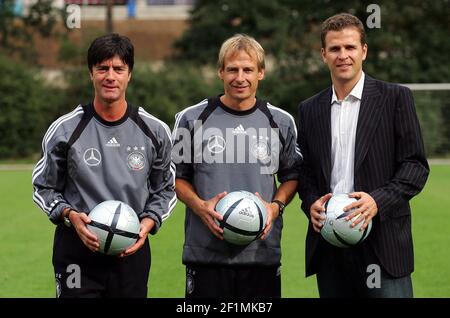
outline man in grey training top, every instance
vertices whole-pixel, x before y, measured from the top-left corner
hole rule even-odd
[[[134,64],[134,47],[128,38],[115,34],[110,34],[95,39],[88,50],[88,66],[95,93],[93,101],[85,105],[79,105],[72,112],[61,117],[52,124],[45,135],[42,143],[43,153],[33,172],[34,200],[56,226],[53,251],[53,264],[55,272],[57,297],[146,297],[150,263],[150,251],[147,233],[155,234],[176,204],[176,196],[174,190],[174,168],[171,164],[171,148],[170,131],[166,124],[149,114],[144,109],[131,106],[124,97]],[[117,200],[125,202],[133,208],[140,220],[140,230],[138,242],[118,257],[98,253],[99,243],[97,238],[86,226],[90,221],[88,214],[95,206],[105,200]],[[71,268],[78,268],[81,276],[78,284],[68,283],[68,277],[72,272]]]
[[[186,265],[186,297],[281,297],[281,280],[280,275],[282,215],[284,206],[289,203],[297,188],[298,166],[302,157],[296,143],[296,128],[293,118],[286,112],[256,97],[257,88],[265,73],[264,50],[257,41],[247,35],[237,35],[223,42],[219,55],[219,69],[218,74],[224,85],[224,95],[207,99],[178,113],[173,134],[174,142],[173,159],[177,165],[176,191],[179,198],[186,204],[185,239],[182,262]],[[215,210],[216,203],[229,191],[244,190],[259,194],[264,201],[268,217],[262,237],[245,246],[234,245],[223,240],[223,231],[214,221],[223,219]],[[281,184],[277,190],[275,174]]]

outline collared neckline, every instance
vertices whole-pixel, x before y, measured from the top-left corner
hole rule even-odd
[[[360,78],[358,81],[351,91],[344,99],[348,97],[348,96],[352,96],[357,99],[361,101],[364,84],[365,78],[365,74],[363,71]],[[337,97],[335,90],[334,85],[332,85],[332,93],[331,104],[338,103],[340,103]]]

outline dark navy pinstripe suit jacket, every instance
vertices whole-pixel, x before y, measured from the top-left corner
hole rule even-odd
[[[414,270],[413,247],[411,228],[411,213],[409,200],[423,189],[429,173],[429,168],[425,155],[421,132],[415,109],[412,93],[408,88],[374,79],[366,75],[357,126],[355,149],[354,186],[355,190],[369,193],[377,203],[378,213],[373,220],[373,228],[364,245],[371,245],[383,269],[396,278],[409,274]],[[302,200],[302,208],[309,219],[309,209],[313,202],[330,191],[331,161],[331,125],[330,120],[332,88],[330,87],[325,90],[303,102],[299,105],[298,124],[298,140],[304,159],[299,180],[298,194]],[[316,273],[315,260],[320,235],[313,230],[311,222],[309,222],[306,244],[306,276]]]

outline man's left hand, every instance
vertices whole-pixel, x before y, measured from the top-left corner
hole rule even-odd
[[[356,209],[349,215],[346,218],[347,221],[352,220],[355,216],[362,215],[353,222],[351,226],[354,227],[362,221],[364,221],[364,223],[360,229],[360,231],[364,231],[368,225],[370,221],[378,212],[377,205],[375,201],[368,193],[362,192],[354,192],[349,194],[349,197],[355,198],[358,200],[347,206],[342,209],[346,212],[354,208]]]
[[[141,220],[140,225],[140,229],[139,238],[135,244],[120,254],[119,257],[124,257],[129,256],[133,254],[143,246],[147,237],[148,233],[151,231],[155,224],[155,222],[153,219],[146,217]]]
[[[273,223],[278,216],[279,212],[279,206],[275,203],[269,203],[267,202],[263,199],[262,198],[258,192],[254,193],[262,202],[266,208],[267,213],[267,217],[265,226],[260,238],[264,240],[265,239],[269,233],[272,227]]]

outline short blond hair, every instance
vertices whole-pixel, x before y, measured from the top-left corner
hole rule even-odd
[[[245,34],[237,34],[232,37],[228,39],[223,43],[219,52],[218,61],[218,69],[223,70],[224,68],[225,58],[228,54],[232,54],[236,53],[241,50],[244,50],[247,54],[251,55],[255,54],[257,59],[257,65],[259,70],[265,69],[265,54],[264,50],[260,44],[252,37]]]

